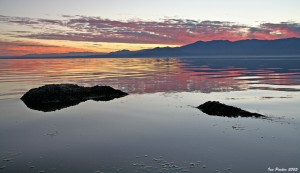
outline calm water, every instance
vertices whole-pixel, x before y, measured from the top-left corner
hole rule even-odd
[[[300,58],[281,57],[248,59],[243,58],[180,59],[167,58],[163,59],[46,59],[0,60],[0,172],[10,173],[19,172],[53,172],[94,173],[98,171],[106,173],[163,172],[169,173],[182,172],[232,172],[236,173],[247,172],[268,172],[268,168],[298,168],[299,173],[300,164]],[[78,105],[57,111],[44,113],[27,108],[19,98],[29,89],[51,83],[75,83],[83,86],[108,85],[129,92],[129,96],[107,102],[87,101]],[[270,116],[271,120],[248,118],[231,118],[208,116],[194,107],[210,100],[214,100]]]

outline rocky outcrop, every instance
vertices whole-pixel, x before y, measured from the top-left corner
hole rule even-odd
[[[72,84],[48,84],[50,85],[45,85],[41,87],[31,89],[20,98],[26,105],[28,107],[32,109],[46,112],[58,110],[64,108],[75,105],[88,100],[103,101],[107,101],[122,97],[128,95],[128,94],[120,90],[117,90],[109,86],[102,86],[84,87]]]
[[[219,116],[228,117],[249,117],[264,118],[268,118],[264,115],[263,115],[256,113],[249,112],[236,107],[226,105],[221,103],[217,101],[209,101],[197,107],[199,109],[203,112],[209,115]]]

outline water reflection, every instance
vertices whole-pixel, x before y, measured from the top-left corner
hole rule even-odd
[[[141,59],[134,58],[130,59],[40,59],[6,60],[0,60],[0,66],[1,98],[16,97],[33,87],[51,83],[74,83],[85,86],[104,85],[109,85],[127,92],[134,93],[176,92],[186,91],[213,92],[235,91],[253,89],[259,89],[289,91],[299,91],[300,77],[299,58],[289,59],[284,58],[278,59],[215,59],[186,59],[164,58],[157,59],[147,58]]]

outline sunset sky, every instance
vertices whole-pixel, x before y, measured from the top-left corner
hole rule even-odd
[[[137,0],[86,0],[82,1],[76,0],[53,0],[49,1],[37,0],[0,0],[0,56],[10,56],[43,53],[90,52],[109,52],[124,49],[135,50],[147,48],[184,45],[198,41],[221,40],[266,39],[274,39],[294,37],[300,37],[300,0],[253,0],[249,1],[233,0],[153,0],[149,1]]]

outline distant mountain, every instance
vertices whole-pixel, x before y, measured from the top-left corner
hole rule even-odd
[[[102,53],[96,52],[98,53],[92,52],[71,52],[69,53],[58,53],[42,54],[30,54],[23,56],[26,57],[67,57],[82,56],[100,55],[102,55],[106,53]]]
[[[300,55],[300,38],[286,38],[288,39],[268,40],[244,40],[232,42],[230,41],[224,40],[206,41],[208,42],[200,41],[180,47],[173,47],[175,48],[167,47],[150,49],[146,49],[137,51],[124,50],[101,55],[93,55],[88,57],[102,57],[113,58],[120,57],[118,58],[127,57],[168,57],[207,56],[219,56],[246,55],[250,56],[267,55]]]
[[[126,58],[149,57],[180,57],[203,56],[266,56],[279,56],[288,55],[286,56],[300,55],[300,38],[285,38],[287,39],[269,40],[244,40],[232,42],[230,41],[224,40],[206,41],[208,42],[200,41],[194,43],[179,47],[159,47],[152,49],[145,49],[136,51],[122,50],[114,52],[108,53],[100,53],[86,52],[58,54],[38,54],[28,55],[17,57],[3,57],[6,58]]]
[[[0,60],[2,58],[16,58],[20,59],[25,58],[63,58],[82,57],[86,57],[94,55],[98,55],[97,56],[106,54],[107,53],[91,52],[72,52],[68,53],[57,53],[41,54],[29,54],[21,56],[0,56]]]
[[[233,42],[228,41],[224,40],[204,42],[200,41],[195,43],[180,47],[179,49],[183,52],[189,52],[190,55],[300,55],[300,38],[288,38],[290,39],[267,40],[244,40]]]

